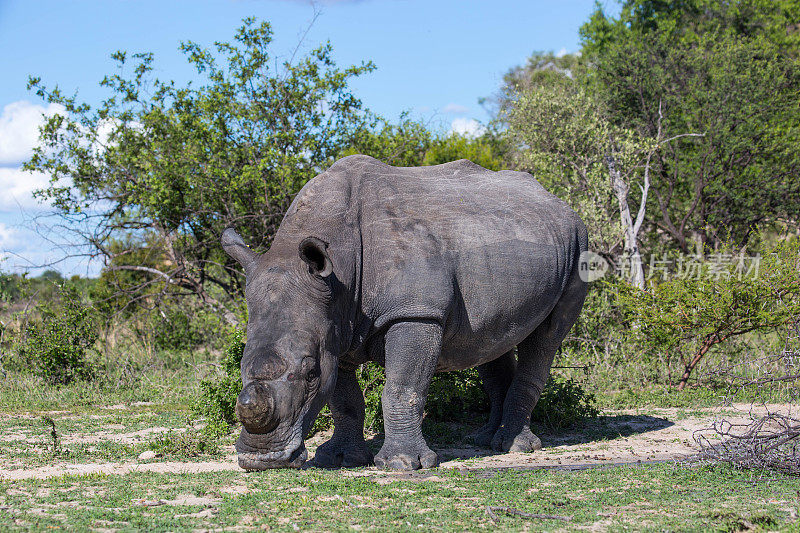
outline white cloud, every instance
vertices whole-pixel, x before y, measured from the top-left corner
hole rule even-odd
[[[64,107],[56,104],[50,104],[46,107],[26,101],[19,101],[5,105],[0,116],[0,165],[18,165],[31,156],[33,148],[38,144],[39,128],[45,121],[44,115],[51,115],[65,112]]]
[[[555,55],[555,57],[560,58],[565,56],[569,54],[569,51],[565,48],[561,48]]]
[[[18,244],[18,241],[16,235],[18,232],[4,223],[0,222],[0,258],[6,255],[8,251]]]
[[[483,134],[485,131],[485,127],[480,124],[477,120],[460,117],[453,120],[451,124],[450,132],[471,137],[476,137]]]
[[[43,206],[31,195],[34,190],[43,188],[47,186],[49,182],[48,176],[39,172],[27,172],[19,168],[14,168],[0,167],[0,210],[15,210],[18,208],[40,208]]]
[[[443,113],[448,114],[461,114],[469,112],[469,110],[467,107],[454,103],[448,103],[442,110]]]

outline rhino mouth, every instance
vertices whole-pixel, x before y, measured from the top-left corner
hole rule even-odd
[[[248,471],[257,470],[263,470],[279,468],[300,468],[306,461],[308,454],[302,439],[294,439],[287,446],[270,446],[266,443],[259,442],[261,435],[256,436],[248,433],[244,428],[236,444],[239,467]]]
[[[258,471],[279,468],[301,468],[307,458],[307,451],[304,445],[301,446],[287,455],[285,452],[270,452],[266,453],[250,452],[238,453],[238,463],[241,468],[250,471]]]

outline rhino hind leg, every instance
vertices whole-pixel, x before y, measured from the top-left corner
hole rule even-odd
[[[469,436],[474,444],[484,447],[489,447],[495,434],[502,423],[502,416],[503,404],[515,373],[517,364],[513,350],[504,354],[497,359],[478,366],[478,371],[482,381],[483,387],[490,401],[490,412],[488,422]]]
[[[312,461],[313,465],[323,468],[355,467],[373,464],[373,456],[365,441],[363,430],[364,426],[365,406],[363,394],[356,377],[354,369],[343,370],[339,368],[335,389],[329,401],[329,405],[334,421],[334,432],[331,439],[319,446]]]
[[[421,425],[427,391],[441,351],[442,331],[441,325],[432,320],[398,322],[389,328],[384,338],[386,380],[382,396],[385,433],[385,442],[375,458],[376,467],[394,470],[412,470],[438,466],[438,455],[428,447],[422,434]]]
[[[553,360],[563,340],[579,315],[586,293],[586,285],[579,277],[575,269],[563,294],[547,318],[524,340],[518,346],[518,360],[517,369],[503,404],[501,424],[491,440],[491,448],[496,451],[528,452],[540,449],[542,445],[540,439],[532,433],[529,426],[531,413],[539,398],[547,380]]]

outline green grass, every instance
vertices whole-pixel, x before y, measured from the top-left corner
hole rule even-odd
[[[185,531],[194,529],[246,527],[293,531],[297,528],[323,531],[353,529],[402,530],[550,530],[596,526],[611,531],[737,531],[752,526],[765,530],[798,531],[798,479],[772,475],[768,481],[725,467],[693,467],[664,464],[634,468],[622,467],[577,471],[541,470],[475,474],[433,470],[434,477],[390,481],[379,471],[355,478],[351,472],[321,470],[176,474],[135,473],[122,476],[69,476],[46,480],[31,480],[0,483],[0,529],[99,528],[126,530]],[[570,521],[522,518],[495,511],[496,519],[486,513],[486,506],[511,507],[522,512],[563,516]]]
[[[93,414],[51,413],[47,416],[53,421],[59,443],[55,450],[50,427],[41,415],[23,415],[15,414],[0,416],[0,463],[28,468],[63,462],[79,463],[113,461],[135,461],[141,452],[151,449],[160,453],[167,459],[177,458],[183,460],[217,456],[217,453],[197,453],[200,431],[192,427],[186,411],[169,411],[158,405],[142,405],[124,409],[106,409],[98,407]],[[234,436],[230,435],[220,440],[219,444],[231,444]],[[114,435],[124,439],[113,439]]]
[[[0,413],[31,413],[68,410],[72,413],[93,413],[100,406],[129,405],[140,403],[155,403],[163,410],[187,412],[190,398],[195,394],[197,385],[201,380],[219,372],[218,362],[219,355],[205,350],[180,354],[168,351],[145,353],[139,348],[127,352],[119,348],[103,357],[92,359],[95,379],[74,381],[66,385],[52,385],[39,376],[28,373],[8,371],[5,375],[0,374]]]
[[[760,402],[775,403],[784,403],[790,400],[788,389],[780,384],[770,387],[733,389],[723,385],[708,384],[704,387],[694,387],[679,391],[665,386],[635,389],[627,389],[615,391],[599,391],[595,393],[600,409],[672,408],[682,408],[691,409],[715,407],[731,402],[742,403]]]
[[[533,530],[567,530],[595,528],[612,531],[718,531],[761,530],[800,531],[800,479],[771,473],[741,472],[726,466],[658,464],[638,467],[616,467],[577,471],[557,470],[495,471],[478,469],[464,473],[443,469],[396,477],[373,470],[286,470],[252,473],[229,471],[189,474],[130,473],[123,475],[90,475],[0,482],[0,530],[85,529],[175,531],[214,529],[255,529],[332,531],[362,529],[394,531]],[[0,384],[0,464],[29,468],[70,463],[135,462],[140,452],[152,448],[163,455],[154,461],[195,461],[219,457],[202,446],[201,426],[192,427],[189,403],[199,380],[215,370],[205,362],[157,364],[143,357],[129,373],[122,365],[93,381],[52,388],[33,376],[9,374]],[[642,422],[663,425],[659,409],[678,408],[677,418],[698,415],[701,409],[719,406],[725,390],[690,389],[679,393],[661,388],[598,393],[599,406],[604,409],[641,409],[641,415],[612,413],[582,424],[579,429],[551,432],[541,426],[534,429],[545,441],[554,436],[563,444],[612,440],[640,431]],[[468,432],[483,421],[476,419],[467,424],[425,420],[425,436],[440,445],[460,444]],[[515,509],[524,513],[556,515],[570,519],[528,519],[497,510],[490,516],[487,506]],[[167,429],[166,433],[143,432],[140,439],[114,440],[109,435],[130,434],[157,427]],[[52,417],[60,440],[59,451],[54,454],[49,426],[42,416]],[[232,445],[236,433],[224,437],[219,444]],[[96,442],[84,442],[93,435],[104,437]],[[370,441],[377,452],[379,437]]]

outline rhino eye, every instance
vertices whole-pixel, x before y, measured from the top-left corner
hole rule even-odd
[[[306,375],[306,380],[310,382],[314,380],[317,376],[317,371],[314,369],[310,369]]]

